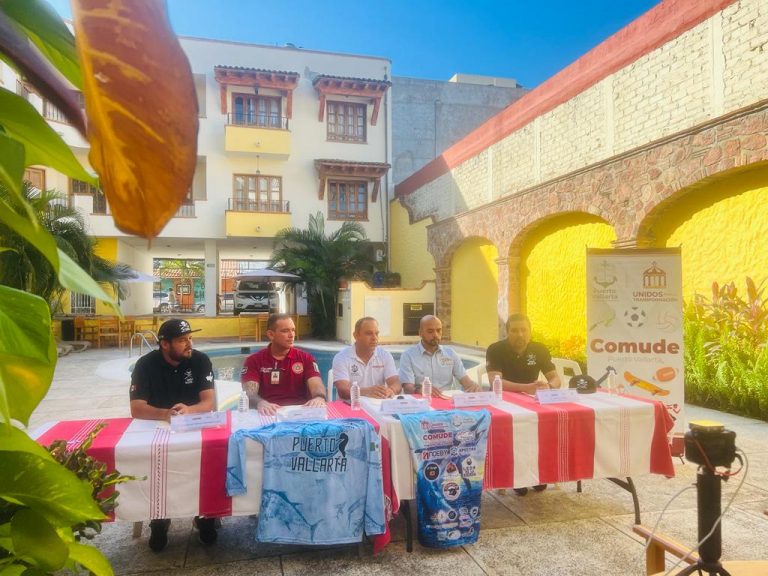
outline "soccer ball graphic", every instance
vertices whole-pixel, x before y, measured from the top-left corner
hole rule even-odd
[[[624,319],[626,323],[629,327],[636,328],[640,327],[645,323],[646,315],[645,311],[640,308],[635,306],[628,309],[624,312]]]

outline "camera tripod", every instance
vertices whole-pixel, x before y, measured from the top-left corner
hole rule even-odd
[[[722,477],[715,474],[713,470],[705,466],[699,466],[697,475],[698,540],[701,541],[712,531],[711,535],[699,546],[699,560],[679,572],[677,576],[684,576],[698,573],[700,575],[705,573],[710,575],[731,576],[720,562],[722,547],[721,523],[717,522],[721,514],[721,487]]]

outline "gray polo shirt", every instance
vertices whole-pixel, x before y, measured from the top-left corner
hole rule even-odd
[[[459,355],[452,348],[445,346],[439,346],[437,351],[433,354],[429,354],[420,342],[408,348],[401,354],[399,366],[399,376],[401,383],[412,383],[420,386],[424,377],[428,376],[432,382],[433,386],[439,389],[452,389],[454,378],[458,381],[467,374]]]

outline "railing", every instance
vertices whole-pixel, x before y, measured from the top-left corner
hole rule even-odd
[[[227,124],[230,125],[250,127],[288,130],[288,118],[275,115],[246,113],[229,113],[227,116]]]
[[[43,100],[43,115],[46,119],[66,124],[71,124],[67,118],[57,107],[52,104],[47,100]]]
[[[195,217],[195,204],[182,204],[177,211],[173,217]]]
[[[141,332],[135,332],[131,337],[129,344],[129,357],[132,357],[133,345],[134,340],[138,335],[139,339],[140,352],[139,355],[144,355],[143,348],[145,344],[149,353],[153,348],[147,339],[147,335],[151,337],[155,340],[155,347],[158,342],[157,336],[154,331],[150,330],[145,330]]]
[[[244,199],[228,198],[228,210],[235,211],[269,213],[290,213],[290,201],[259,201]]]

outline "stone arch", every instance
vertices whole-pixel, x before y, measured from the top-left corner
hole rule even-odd
[[[615,238],[615,230],[604,218],[587,212],[569,211],[541,219],[528,225],[510,244],[509,271],[509,289],[510,311],[517,309],[524,312],[530,317],[535,331],[546,336],[551,341],[550,345],[557,346],[562,342],[576,339],[580,341],[586,337],[585,315],[586,265],[586,248],[610,248]]]
[[[761,162],[748,167],[729,170],[703,180],[670,195],[648,212],[638,226],[638,244],[655,247],[681,247],[683,263],[683,294],[687,301],[695,293],[708,294],[712,281],[723,283],[733,281],[739,286],[743,286],[744,278],[749,275],[758,282],[768,278],[768,252],[760,249],[768,233],[768,162]]]

